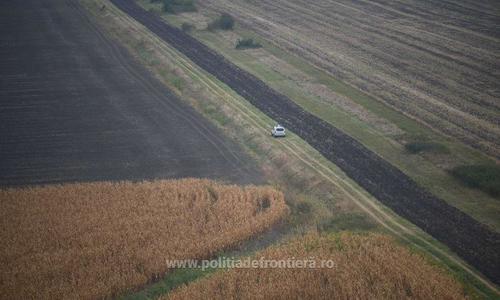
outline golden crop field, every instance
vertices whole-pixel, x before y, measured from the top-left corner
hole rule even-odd
[[[430,265],[426,259],[402,246],[386,235],[376,234],[357,234],[344,232],[339,234],[321,235],[307,235],[296,239],[284,245],[271,247],[255,255],[256,260],[262,258],[280,260],[292,258],[299,259],[307,259],[313,257],[317,261],[321,259],[332,259],[335,264],[335,268],[301,269],[232,269],[228,271],[222,271],[193,283],[177,289],[163,299],[332,299],[466,299],[460,285],[436,266]]]
[[[145,284],[168,271],[165,266],[165,259],[188,259],[212,257],[216,253],[269,228],[287,214],[288,210],[282,193],[270,187],[224,185],[213,181],[197,179],[184,179],[134,183],[130,182],[111,183],[107,182],[58,185],[29,188],[0,190],[0,287],[3,299],[90,299],[115,296]]]

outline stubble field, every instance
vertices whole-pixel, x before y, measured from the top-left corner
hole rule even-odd
[[[303,0],[281,1],[246,1],[204,0],[199,2],[201,6],[233,14],[237,20],[280,46],[307,59],[316,66],[396,109],[443,133],[453,136],[497,159],[500,157],[500,90],[499,86],[500,34],[498,27],[500,12],[498,5],[492,2],[456,1],[387,1],[383,0],[365,1],[307,1]]]

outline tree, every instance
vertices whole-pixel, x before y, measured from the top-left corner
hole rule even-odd
[[[232,16],[226,13],[224,13],[220,16],[219,21],[219,28],[223,30],[232,30],[234,26],[234,20]]]
[[[226,13],[223,13],[220,17],[215,20],[214,20],[208,24],[207,29],[210,30],[222,29],[223,30],[232,30],[234,27],[234,22],[235,24],[234,18],[230,15]]]

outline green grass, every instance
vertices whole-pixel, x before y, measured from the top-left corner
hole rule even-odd
[[[500,167],[496,165],[472,165],[468,166],[462,166],[456,167],[450,171],[453,176],[462,182],[467,185],[481,190],[497,198],[500,198]]]
[[[147,49],[143,41],[141,41],[135,45],[135,50],[138,56],[149,65],[154,65],[158,64],[158,61],[153,54],[151,50]]]
[[[470,299],[492,299],[490,300],[498,299],[498,294],[494,291],[486,286],[461,267],[446,257],[441,255],[433,248],[419,242],[415,237],[407,236],[408,241],[399,240],[401,243],[405,245],[414,252],[424,256],[430,264],[436,265],[446,270],[458,281],[462,283],[465,291],[469,298]],[[450,251],[435,241],[430,241],[432,245],[446,252]],[[433,256],[441,258],[437,262]],[[418,245],[422,248],[419,248],[415,245]],[[476,269],[475,272],[480,273]]]
[[[195,27],[191,24],[187,22],[184,22],[181,26],[182,31],[186,32],[187,33],[191,32]]]
[[[247,38],[243,39],[239,39],[235,47],[235,49],[240,50],[248,49],[252,49],[261,48],[262,46],[259,42],[255,42],[252,38]]]
[[[235,22],[233,17],[227,13],[223,13],[223,14],[208,24],[207,29],[211,31],[218,30],[218,29],[223,30],[233,30]]]
[[[420,141],[416,141],[418,142],[411,142],[406,144],[405,147],[408,152],[413,154],[424,153],[441,153],[445,154],[449,153],[449,149],[445,146],[442,144],[434,142]]]
[[[184,269],[177,269],[167,275],[162,279],[156,283],[152,284],[138,292],[132,293],[124,296],[119,299],[126,300],[143,300],[156,299],[160,296],[169,293],[173,289],[180,286],[201,278],[210,274],[217,269],[206,269],[204,270],[196,268],[193,269],[188,268]]]
[[[230,123],[229,117],[228,119],[225,114],[221,112],[218,108],[213,105],[207,105],[203,107],[203,112],[207,115],[221,126],[225,126]]]
[[[371,220],[367,219],[364,215],[357,213],[347,213],[336,216],[328,221],[318,225],[318,229],[321,231],[331,232],[346,231],[344,230],[353,231],[366,231],[373,230],[376,226]]]
[[[167,13],[170,13],[175,14],[185,12],[192,12],[197,11],[194,0],[164,0],[160,1],[154,1],[157,2],[161,2],[163,6],[162,5],[162,10]]]

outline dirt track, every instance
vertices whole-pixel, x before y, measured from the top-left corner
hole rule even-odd
[[[3,1],[0,5],[0,34],[2,38],[0,52],[0,186],[47,183],[55,182],[188,177],[212,177],[237,182],[256,182],[259,177],[257,171],[248,167],[249,161],[236,146],[223,139],[219,132],[190,107],[179,100],[130,57],[125,50],[105,37],[88,19],[76,2],[60,0],[30,1]]]
[[[500,235],[493,232],[467,215],[437,198],[421,188],[404,174],[350,137],[322,120],[304,111],[289,99],[266,86],[263,82],[232,64],[196,40],[177,29],[164,23],[156,16],[143,10],[130,0],[112,0],[112,2],[184,54],[201,67],[225,83],[262,111],[300,136],[330,160],[339,166],[353,179],[382,202],[393,209],[396,213],[409,220],[445,244],[498,285],[500,280]]]

